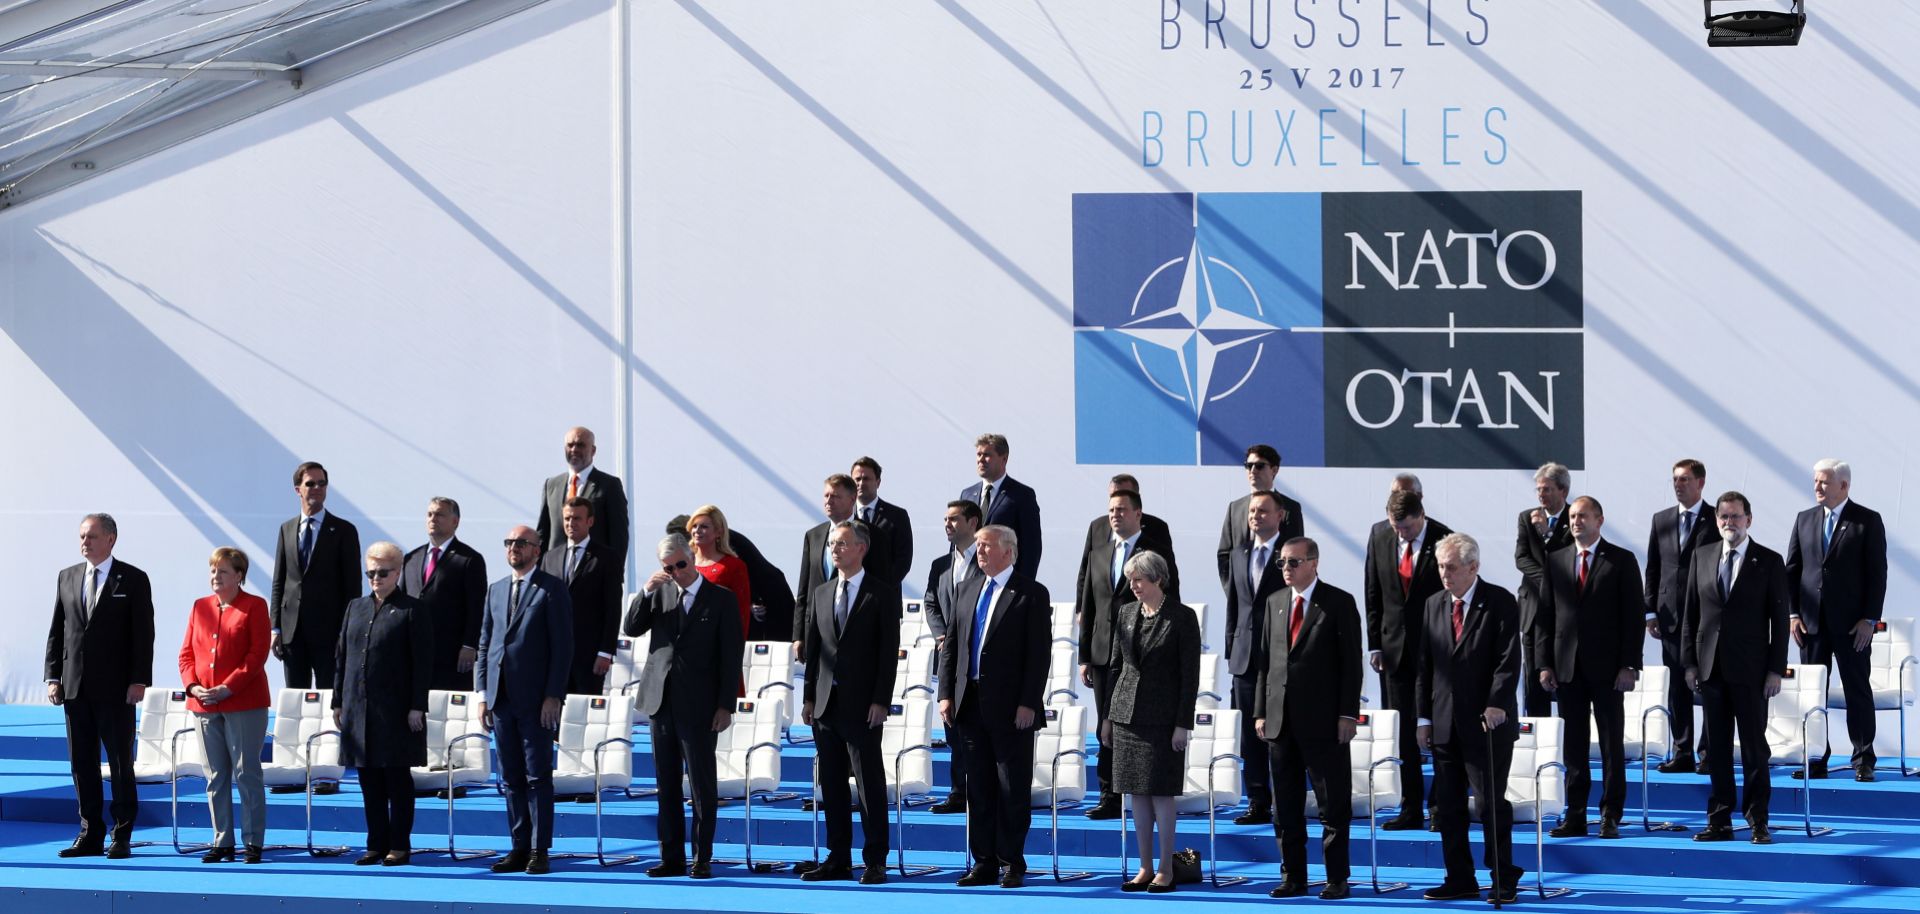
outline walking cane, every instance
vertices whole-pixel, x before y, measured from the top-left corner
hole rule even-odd
[[[1490,900],[1495,910],[1502,908],[1504,875],[1498,850],[1498,804],[1504,793],[1505,784],[1491,785],[1502,793],[1496,796],[1489,790],[1485,791],[1488,808],[1487,815],[1483,817],[1483,830],[1492,860],[1493,880]],[[1483,713],[1480,720],[1487,735],[1487,770],[1490,775],[1494,773],[1491,766],[1494,758],[1494,730]]]

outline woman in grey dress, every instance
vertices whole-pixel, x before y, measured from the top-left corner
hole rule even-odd
[[[1121,885],[1124,891],[1173,892],[1172,865],[1176,828],[1176,803],[1184,785],[1185,750],[1193,727],[1198,687],[1201,637],[1195,612],[1184,604],[1167,600],[1163,587],[1171,575],[1166,559],[1151,551],[1141,551],[1126,562],[1123,570],[1136,600],[1120,608],[1115,629],[1115,654],[1119,667],[1108,709],[1106,742],[1116,752],[1113,770],[1115,792],[1130,796],[1142,865],[1137,876]],[[1152,852],[1156,822],[1160,831],[1160,853]]]

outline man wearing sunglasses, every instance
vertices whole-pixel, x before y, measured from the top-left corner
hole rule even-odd
[[[361,546],[356,526],[325,511],[330,476],[319,462],[307,461],[298,466],[292,478],[301,513],[280,526],[271,586],[270,615],[272,627],[271,650],[284,664],[284,683],[290,688],[328,687],[335,679],[334,653],[347,603],[361,596]]]
[[[491,867],[494,873],[546,874],[552,835],[554,742],[567,687],[573,643],[573,612],[566,584],[538,567],[542,541],[531,526],[514,526],[504,541],[510,574],[489,587],[475,668],[477,685],[483,693],[481,709],[482,724],[495,734],[512,843],[511,852]]]
[[[1255,493],[1273,492],[1279,505],[1278,542],[1282,544],[1294,538],[1305,535],[1303,511],[1297,501],[1274,490],[1273,486],[1281,460],[1279,452],[1270,444],[1254,444],[1247,448],[1244,465],[1250,491],[1229,504],[1218,547],[1218,570],[1223,590],[1230,586],[1229,568],[1232,558],[1248,541],[1248,505]]]

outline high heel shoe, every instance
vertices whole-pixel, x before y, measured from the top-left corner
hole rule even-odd
[[[216,847],[211,849],[202,857],[200,862],[204,864],[210,864],[235,861],[235,848],[229,847],[222,848]]]

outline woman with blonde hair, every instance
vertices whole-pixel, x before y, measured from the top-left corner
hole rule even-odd
[[[250,565],[246,554],[233,547],[219,547],[209,558],[209,576],[213,593],[194,602],[177,662],[205,749],[207,791],[215,839],[201,863],[217,863],[236,859],[231,793],[237,785],[242,801],[242,836],[246,864],[262,863],[267,798],[260,764],[270,701],[266,669],[272,626],[266,601],[241,589]]]
[[[698,508],[689,516],[685,531],[691,545],[696,570],[710,583],[719,585],[733,594],[740,608],[742,632],[747,630],[752,621],[750,577],[746,563],[732,549],[727,521],[719,507],[709,504]]]

